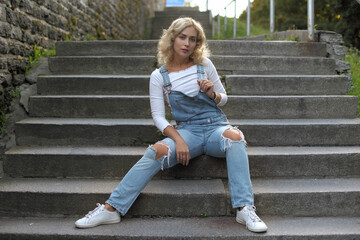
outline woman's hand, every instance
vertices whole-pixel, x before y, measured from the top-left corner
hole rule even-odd
[[[181,164],[185,166],[188,166],[190,160],[190,156],[188,147],[185,141],[181,140],[176,142],[176,146],[177,161]]]
[[[181,164],[185,166],[188,166],[190,159],[190,155],[188,147],[185,141],[184,140],[180,135],[176,129],[171,126],[167,126],[164,130],[164,134],[167,136],[168,136],[175,141],[175,145],[177,157],[177,161]]]
[[[210,99],[213,99],[214,97],[214,86],[213,82],[207,79],[203,79],[201,80],[202,81],[198,80],[198,83],[200,87],[200,91],[205,93]]]

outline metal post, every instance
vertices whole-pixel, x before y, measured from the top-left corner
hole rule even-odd
[[[225,10],[224,23],[224,35],[226,38],[227,26],[227,17],[226,13],[227,15],[226,8],[225,6]]]
[[[217,24],[218,30],[218,38],[220,38],[220,14],[218,14],[218,19],[217,17],[218,22],[218,26]]]
[[[208,0],[206,0],[206,11],[210,10],[208,8]]]
[[[308,41],[314,41],[314,0],[308,0]]]
[[[234,25],[233,34],[233,38],[236,38],[237,33],[236,32],[236,25],[237,21],[236,14],[236,0],[234,2],[234,10],[235,8],[234,13]]]
[[[275,15],[274,0],[270,0],[270,33],[273,33],[274,31],[275,19]]]
[[[250,0],[248,0],[248,4],[247,19],[247,36],[250,36],[250,8],[251,10]]]
[[[212,39],[214,39],[215,35],[215,19],[213,19],[212,22]]]

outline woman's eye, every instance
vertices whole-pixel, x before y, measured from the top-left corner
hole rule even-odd
[[[192,42],[196,42],[196,39],[194,38],[190,38],[191,43]]]
[[[178,38],[182,39],[185,39],[185,36],[181,36]]]

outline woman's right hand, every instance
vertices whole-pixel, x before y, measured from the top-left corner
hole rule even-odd
[[[180,139],[182,140],[176,142],[176,146],[177,161],[181,164],[185,166],[188,166],[190,159],[190,155],[188,147],[184,140]]]
[[[175,145],[177,157],[177,161],[181,164],[185,166],[188,166],[190,159],[190,155],[188,147],[186,143],[182,137],[180,135],[176,129],[169,125],[163,131],[165,135],[169,137],[175,141]]]

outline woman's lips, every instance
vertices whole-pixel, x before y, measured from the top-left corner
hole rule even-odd
[[[188,53],[189,50],[187,49],[182,49],[180,50],[184,53]]]

